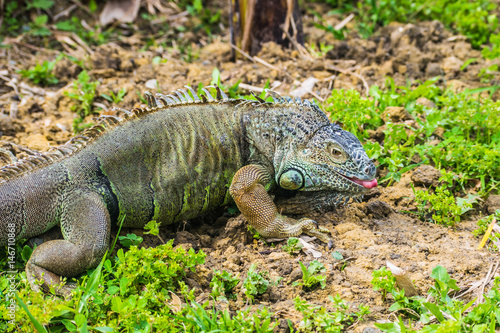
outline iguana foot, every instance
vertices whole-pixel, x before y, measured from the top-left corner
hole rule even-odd
[[[277,214],[276,218],[264,228],[254,227],[261,236],[268,238],[282,238],[300,236],[298,235],[305,234],[315,237],[324,243],[328,243],[332,240],[326,235],[331,232],[324,227],[318,226],[317,222],[308,218],[303,218],[299,220],[295,220],[279,214]]]
[[[264,167],[257,165],[247,165],[239,170],[235,175],[230,188],[230,192],[240,210],[247,219],[250,225],[262,236],[267,238],[270,237],[281,238],[298,236],[304,233],[317,237],[321,242],[330,243],[330,238],[324,234],[329,232],[327,229],[319,227],[315,221],[307,218],[300,219],[298,221],[278,213],[276,206],[264,187],[273,180]]]
[[[29,260],[25,268],[28,281],[32,290],[36,292],[42,291],[48,293],[49,293],[52,286],[54,289],[54,294],[67,298],[71,296],[72,290],[76,288],[76,284],[63,281],[63,277],[52,272],[34,264]]]
[[[308,218],[303,218],[298,221],[300,225],[301,224],[305,224],[302,228],[302,233],[304,233],[308,235],[313,236],[317,238],[324,243],[328,244],[333,241],[325,234],[329,234],[330,232],[329,230],[323,227],[318,225],[317,222]],[[311,222],[315,226],[311,227]]]

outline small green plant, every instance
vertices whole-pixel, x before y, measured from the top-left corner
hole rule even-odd
[[[141,244],[143,240],[143,238],[134,234],[128,234],[125,236],[119,236],[120,243],[125,247],[137,246]]]
[[[325,45],[322,41],[319,45],[319,47],[314,44],[311,44],[309,48],[310,53],[316,58],[320,58],[325,56],[328,52],[332,50],[334,46],[332,45]]]
[[[39,84],[43,86],[54,85],[59,82],[57,78],[53,73],[53,69],[56,63],[61,59],[63,55],[59,55],[55,60],[51,61],[45,61],[41,64],[38,63],[33,67],[27,70],[22,70],[18,71],[23,77],[27,78],[36,84]]]
[[[295,255],[299,254],[303,246],[298,238],[295,237],[291,237],[287,239],[287,244],[282,247],[283,250],[291,255]]]
[[[332,252],[332,257],[340,263],[341,263],[339,270],[342,271],[344,270],[348,263],[348,262],[340,252],[336,251]],[[337,264],[334,266],[335,267]]]
[[[94,100],[96,93],[96,89],[99,84],[99,81],[91,81],[90,77],[86,70],[84,70],[79,74],[77,79],[73,85],[73,90],[70,92],[65,92],[65,95],[69,97],[78,101],[78,105],[77,105],[72,108],[79,116],[79,117],[75,119],[73,124],[73,128],[75,132],[79,132],[86,128],[90,126],[90,124],[82,124],[85,117],[94,113],[92,108],[92,104]]]
[[[460,222],[460,216],[472,208],[472,204],[468,201],[464,200],[458,202],[453,195],[451,195],[450,191],[441,187],[437,187],[434,194],[432,194],[428,191],[418,190],[414,190],[415,198],[420,215],[425,217],[427,209],[427,205],[429,205],[432,213],[432,220],[436,223],[451,226],[455,226],[456,223]]]
[[[211,294],[215,299],[224,298],[231,293],[234,288],[238,284],[240,280],[237,276],[233,277],[232,274],[224,270],[222,272],[218,271],[214,271],[214,272],[210,286],[212,290]]]
[[[490,42],[492,46],[483,48],[482,52],[482,56],[487,59],[494,59],[500,57],[500,33],[496,34],[494,34],[490,36]]]
[[[500,224],[500,209],[496,209],[495,213],[478,220],[477,223],[478,228],[472,232],[475,236],[479,236],[484,235],[490,225],[495,221],[497,225]],[[496,244],[500,241],[499,233],[491,233],[489,236],[489,240],[491,241],[490,250],[499,251],[499,249]]]
[[[310,290],[314,287],[319,283],[322,289],[324,289],[326,285],[325,280],[326,280],[326,276],[318,274],[327,271],[323,264],[313,259],[307,268],[303,263],[299,261],[300,266],[303,274],[302,281],[297,281],[293,283],[294,286],[298,285],[303,286],[306,290]]]
[[[479,77],[481,82],[484,83],[490,83],[496,76],[496,74],[494,73],[498,72],[499,67],[498,64],[493,64],[486,68],[482,68],[479,73],[478,76]]]
[[[353,313],[348,313],[349,307],[346,301],[342,300],[338,294],[334,297],[330,296],[328,297],[332,304],[333,311],[329,311],[324,307],[310,304],[298,297],[294,299],[295,309],[302,313],[303,319],[299,322],[297,327],[294,327],[289,320],[290,331],[305,332],[344,332],[347,327],[358,321],[362,321],[365,316],[370,313],[368,306],[360,305],[358,311]]]
[[[385,301],[387,293],[391,293],[396,290],[396,281],[391,271],[387,270],[385,266],[378,270],[374,270],[372,273],[373,277],[371,283],[375,291],[381,290],[383,300]]]
[[[34,35],[32,36],[45,37],[50,36],[52,33],[48,27],[47,28],[48,16],[46,15],[38,15],[31,23],[30,21],[29,28],[30,26],[29,34]]]
[[[252,264],[247,274],[247,276],[243,283],[242,289],[246,296],[248,301],[253,301],[256,295],[260,295],[266,292],[269,285],[270,285],[270,281],[263,276],[268,274],[266,272],[260,273],[256,272],[256,264]]]
[[[492,214],[478,220],[477,223],[478,228],[472,232],[476,236],[478,236],[483,235],[486,231],[491,223],[492,223],[494,219],[499,223],[500,223],[500,209],[497,209],[494,214]]]
[[[102,97],[111,102],[115,104],[117,104],[121,102],[126,94],[127,94],[127,92],[125,88],[123,88],[116,94],[112,91],[109,92],[109,94],[106,94],[102,93],[101,96]]]
[[[200,21],[193,29],[196,31],[201,29],[205,31],[207,35],[211,35],[212,31],[217,28],[218,25],[221,20],[221,11],[217,10],[215,13],[209,9],[204,6],[202,0],[196,0],[192,1],[180,1],[181,8],[184,4],[186,9],[192,17]]]

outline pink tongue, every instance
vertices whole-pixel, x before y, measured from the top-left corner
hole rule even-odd
[[[353,181],[361,185],[366,188],[370,189],[377,186],[378,184],[376,179],[371,180],[369,181],[365,181],[357,179],[353,179]]]
[[[362,181],[361,183],[362,187],[363,185],[364,187],[369,189],[377,186],[378,184],[376,179],[374,179],[370,181]]]

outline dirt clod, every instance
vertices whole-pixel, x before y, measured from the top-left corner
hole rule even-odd
[[[488,214],[494,214],[496,210],[500,209],[500,195],[490,195],[486,201],[485,204],[487,211]]]
[[[429,165],[421,165],[412,173],[411,179],[415,185],[428,187],[433,185],[437,187],[439,178],[441,177],[441,173],[435,168]]]

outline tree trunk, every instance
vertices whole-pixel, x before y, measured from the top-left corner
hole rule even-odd
[[[259,52],[263,43],[271,41],[283,46],[287,47],[291,44],[290,38],[295,39],[298,43],[303,44],[303,31],[300,11],[297,0],[230,0],[230,8],[231,42],[243,50],[253,55]]]

